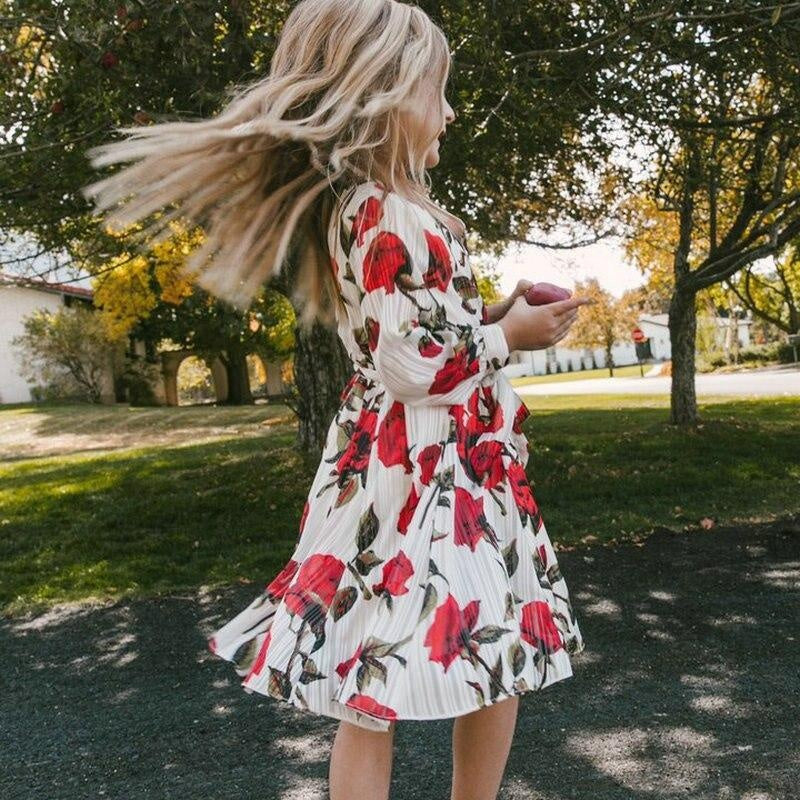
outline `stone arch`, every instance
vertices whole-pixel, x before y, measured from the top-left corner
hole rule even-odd
[[[177,376],[181,363],[190,356],[197,356],[196,351],[189,349],[166,351],[161,353],[165,405],[178,406]],[[211,373],[217,402],[224,401],[227,397],[228,392],[227,375],[223,365],[219,359],[215,358],[209,366]]]

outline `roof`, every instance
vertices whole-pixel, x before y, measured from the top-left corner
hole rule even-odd
[[[37,277],[28,277],[16,275],[0,270],[0,286],[7,285],[14,285],[39,291],[69,295],[91,300],[94,293],[92,289],[78,286],[69,283],[49,282]]]

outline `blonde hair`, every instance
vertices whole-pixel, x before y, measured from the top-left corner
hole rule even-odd
[[[439,87],[441,104],[450,68],[450,53],[445,35],[418,6],[390,0],[301,0],[287,16],[266,78],[231,90],[228,104],[216,117],[204,120],[164,122],[144,127],[123,127],[115,129],[129,138],[90,148],[87,153],[94,167],[134,160],[138,162],[83,188],[84,197],[94,198],[98,213],[120,206],[104,216],[109,225],[127,227],[170,205],[138,237],[151,245],[169,236],[168,222],[178,217],[203,227],[205,239],[186,262],[192,281],[244,311],[265,281],[285,271],[292,297],[303,307],[299,322],[307,325],[317,317],[330,321],[330,301],[339,302],[328,251],[327,226],[346,187],[370,179],[418,204],[463,236],[463,221],[438,206],[430,197],[430,178],[424,163],[427,144],[418,141],[402,120],[403,111],[419,106],[418,91],[425,86]]]

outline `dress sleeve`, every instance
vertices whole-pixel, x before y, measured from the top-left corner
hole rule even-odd
[[[464,324],[462,314],[452,313],[463,301],[452,284],[453,260],[450,250],[438,232],[426,225],[420,211],[409,201],[393,192],[380,197],[371,194],[355,208],[348,204],[343,215],[341,231],[351,240],[345,244],[349,266],[347,277],[355,283],[365,329],[364,333],[376,372],[390,394],[399,401],[413,406],[462,404],[487,375],[507,364],[510,355],[507,341],[499,323]]]

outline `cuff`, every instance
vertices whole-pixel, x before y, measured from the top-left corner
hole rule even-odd
[[[485,344],[485,357],[498,368],[505,366],[509,359],[510,353],[508,343],[502,328],[498,323],[489,323],[480,326]]]

